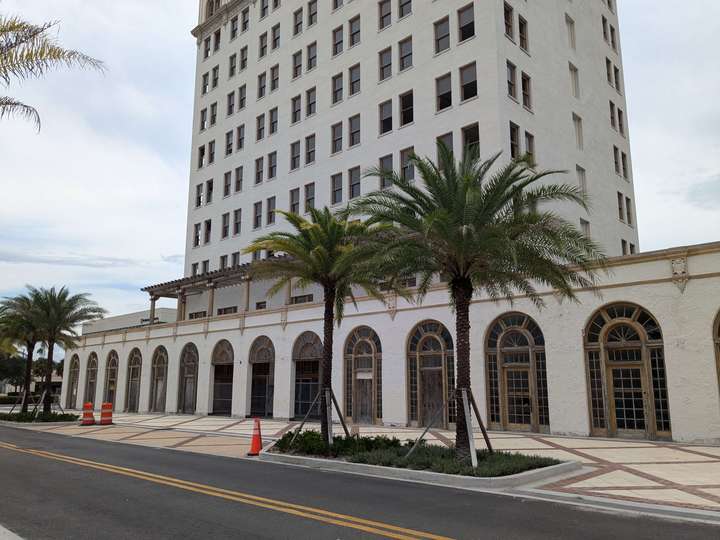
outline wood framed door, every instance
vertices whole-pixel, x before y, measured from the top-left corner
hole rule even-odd
[[[652,413],[648,404],[647,381],[644,366],[640,364],[630,364],[618,365],[612,364],[607,369],[608,396],[611,407],[611,424],[613,432],[619,437],[636,438],[650,438],[649,426]]]
[[[310,411],[309,418],[320,419],[320,414],[319,399],[311,411],[311,406],[319,391],[320,367],[320,362],[316,360],[300,360],[296,362],[295,371],[295,405],[294,410],[295,418],[303,418]]]
[[[440,413],[445,407],[443,377],[443,368],[420,368],[420,387],[421,391],[420,402],[420,426],[425,427],[429,426],[432,421],[435,420],[433,427],[442,429],[446,427],[445,414]]]
[[[526,367],[507,367],[503,369],[504,421],[506,429],[521,431],[532,431],[533,425],[533,404],[532,380],[530,369]]]
[[[271,383],[271,363],[263,362],[265,363],[252,363],[252,370],[251,393],[251,404],[250,415],[254,417],[272,417],[273,411],[273,395]]]
[[[361,424],[372,424],[374,416],[373,403],[373,386],[372,372],[362,371],[356,371],[355,376],[353,408],[353,422]]]
[[[212,414],[229,416],[231,414],[232,404],[233,368],[233,364],[216,364],[214,368],[213,399],[213,405]]]

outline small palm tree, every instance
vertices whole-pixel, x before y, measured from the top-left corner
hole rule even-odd
[[[382,178],[383,184],[394,183],[395,189],[372,192],[351,205],[348,212],[368,216],[369,224],[396,224],[385,252],[385,264],[399,274],[419,274],[418,299],[424,297],[434,279],[441,277],[448,285],[451,303],[455,310],[457,349],[457,389],[470,389],[470,336],[469,307],[474,293],[484,293],[491,298],[512,300],[515,294],[527,295],[539,308],[545,304],[537,286],[551,287],[560,297],[575,299],[575,287],[593,287],[595,279],[595,268],[602,264],[604,257],[596,244],[570,223],[543,207],[547,203],[572,203],[587,209],[587,201],[578,188],[569,185],[541,182],[555,172],[535,172],[529,159],[515,160],[491,173],[500,154],[487,161],[481,161],[473,148],[466,149],[464,158],[458,162],[446,145],[439,144],[439,165],[426,158],[412,157],[411,164],[418,170],[421,181],[417,184],[392,171],[372,169],[367,174]],[[459,457],[468,456],[469,439],[462,402],[457,401],[456,450]]]
[[[21,343],[26,349],[26,360],[24,382],[24,388],[21,409],[24,414],[28,409],[30,390],[32,379],[33,357],[36,346],[40,339],[37,316],[34,311],[32,302],[28,295],[20,295],[9,298],[4,298],[0,303],[0,336],[12,343]]]
[[[294,230],[290,232],[274,232],[256,239],[244,252],[255,253],[268,251],[285,255],[257,261],[251,266],[250,274],[253,278],[275,280],[268,294],[274,295],[287,286],[295,285],[301,288],[316,284],[323,288],[324,322],[323,355],[321,369],[321,429],[324,442],[328,440],[328,419],[325,413],[327,409],[324,390],[331,389],[334,324],[342,321],[346,298],[355,303],[353,291],[359,288],[369,295],[384,302],[379,274],[372,262],[373,256],[380,248],[381,236],[386,227],[339,219],[327,208],[310,210],[310,220],[293,213],[279,211]]]
[[[78,294],[72,295],[66,287],[58,289],[54,287],[47,289],[28,286],[28,295],[32,303],[41,339],[47,346],[47,354],[45,374],[45,397],[43,405],[43,411],[46,415],[51,412],[52,401],[51,390],[51,382],[54,363],[54,351],[55,345],[59,345],[67,349],[75,346],[78,338],[77,327],[85,322],[101,318],[105,315],[106,311],[91,300],[87,294]]]
[[[88,67],[100,70],[104,69],[102,62],[78,51],[65,49],[60,46],[54,36],[50,35],[57,23],[51,22],[35,25],[14,17],[0,16],[0,85],[8,87],[13,79],[19,81],[42,77],[47,71],[60,67]],[[20,116],[34,122],[39,131],[40,125],[40,116],[36,109],[9,97],[0,95],[0,119],[11,116]]]

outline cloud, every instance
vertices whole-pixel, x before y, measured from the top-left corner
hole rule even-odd
[[[122,266],[129,266],[139,264],[137,260],[108,257],[92,257],[85,255],[77,255],[69,254],[65,256],[38,255],[8,252],[0,250],[0,262],[19,264],[24,263],[49,265],[72,266],[77,266],[89,268],[106,268]]]
[[[710,210],[720,210],[720,173],[711,178],[693,185],[688,190],[687,197],[687,201],[701,209]]]

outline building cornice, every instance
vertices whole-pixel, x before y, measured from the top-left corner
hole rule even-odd
[[[201,23],[191,30],[191,33],[195,38],[200,39],[212,28],[214,29],[219,23],[225,24],[231,17],[233,15],[246,5],[251,3],[255,3],[258,0],[230,0],[225,4],[211,17]]]

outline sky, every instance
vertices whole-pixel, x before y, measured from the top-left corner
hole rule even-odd
[[[25,120],[0,121],[0,273],[0,297],[20,293],[26,284],[38,286],[66,285],[75,292],[87,292],[113,315],[148,309],[147,295],[139,290],[144,286],[182,277],[196,44],[189,32],[196,22],[198,0],[0,0],[0,14],[17,14],[32,22],[60,20],[58,37],[64,46],[78,49],[106,62],[106,74],[80,70],[53,73],[43,79],[0,88],[0,95],[9,95],[35,106],[43,117],[40,134]],[[642,251],[720,240],[720,53],[716,45],[720,26],[720,1],[684,0],[681,8],[672,0],[618,0],[640,241]]]

